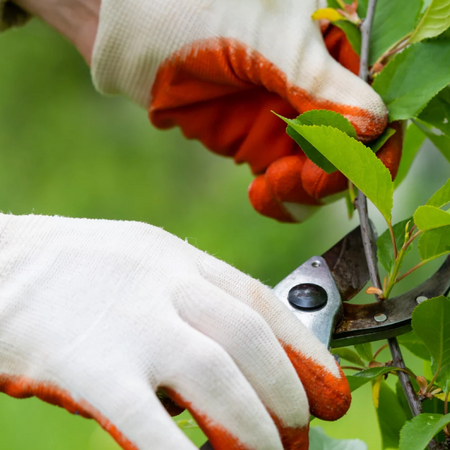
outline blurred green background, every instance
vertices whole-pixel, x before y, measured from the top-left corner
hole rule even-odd
[[[41,214],[143,221],[160,226],[270,285],[275,284],[304,260],[327,249],[358,223],[356,218],[349,222],[344,202],[325,207],[306,223],[299,225],[283,225],[257,215],[249,205],[246,191],[252,177],[248,168],[207,152],[199,143],[185,140],[178,130],[159,132],[148,124],[146,113],[123,99],[101,97],[92,87],[88,68],[73,48],[53,31],[34,19],[27,27],[2,34],[0,41],[1,64],[0,77],[0,211],[16,214]],[[0,393],[0,449],[9,450],[118,450],[117,445],[96,424],[34,399],[14,400]],[[420,202],[424,202],[448,178],[448,164],[433,148],[427,146],[420,154],[407,181],[397,191],[394,217],[398,220],[408,217]],[[378,450],[381,446],[370,390],[367,386],[355,394],[351,410],[341,421],[328,424],[317,420],[313,424],[322,426],[329,435],[338,438],[359,438],[368,443],[371,450]],[[420,371],[421,363],[406,353],[407,364]],[[381,232],[385,227],[379,215],[372,211],[371,215]],[[431,271],[431,266],[411,281],[416,284]],[[202,441],[201,434],[194,431],[189,434],[199,445]]]

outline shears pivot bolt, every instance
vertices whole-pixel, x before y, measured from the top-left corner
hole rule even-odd
[[[302,283],[290,289],[288,296],[289,303],[296,308],[305,311],[316,311],[323,308],[326,305],[328,298],[327,292],[321,286],[310,283]]]

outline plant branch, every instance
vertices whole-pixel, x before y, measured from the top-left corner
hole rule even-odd
[[[397,245],[396,243],[395,236],[392,224],[393,223],[389,222],[388,225],[389,230],[393,247],[394,253],[394,259],[397,259],[398,253]]]
[[[416,270],[421,267],[426,263],[429,261],[427,260],[423,261],[422,261],[406,272],[400,276],[399,275],[395,281],[396,283],[402,280],[407,276]]]
[[[407,242],[402,247],[406,249],[422,232],[422,231],[419,230],[409,238]],[[410,231],[410,235],[411,235],[415,228],[414,229],[415,225]]]
[[[411,410],[414,416],[421,414],[422,410],[421,403],[417,397],[413,387],[409,379],[409,375],[403,371],[399,371],[398,374],[401,383]],[[393,358],[393,362],[395,366],[402,368],[406,370],[406,368],[400,348],[396,338],[389,338],[388,341],[389,347]]]
[[[360,219],[363,244],[369,270],[373,285],[377,288],[381,289],[376,256],[372,242],[367,207],[367,198],[360,190],[356,204]],[[369,70],[368,65],[370,36],[377,0],[369,0],[366,17],[361,26],[361,33],[362,37],[360,66],[359,77],[366,82],[368,81]],[[397,373],[413,415],[416,416],[422,412],[421,404],[415,393],[408,374],[402,371]],[[395,338],[389,338],[388,342],[395,366],[406,369],[398,342]],[[437,448],[437,443],[434,439],[428,445],[429,449]],[[376,300],[380,301],[378,296]]]
[[[372,235],[369,221],[367,203],[367,198],[360,190],[355,204],[359,214],[363,245],[370,276],[372,280],[373,286],[381,290],[382,288],[378,272],[376,255],[374,249],[374,242],[372,242]],[[359,76],[363,81],[367,82],[369,73],[368,69],[369,53],[370,36],[377,0],[369,0],[368,8],[366,17],[362,23],[361,28],[361,34],[362,38],[361,45],[361,51],[359,72]],[[377,301],[381,301],[380,297],[376,294]]]
[[[377,357],[381,352],[382,351],[389,346],[387,345],[389,344],[386,344],[382,346],[374,353],[373,358],[373,360],[376,360]]]
[[[375,250],[374,251],[375,244],[372,240],[371,226],[369,222],[367,202],[366,196],[359,190],[356,202],[356,208],[359,214],[363,245],[369,271],[370,277],[375,288],[382,290],[381,284],[377,267],[377,260]],[[375,295],[377,301],[381,301],[381,298],[377,295]]]

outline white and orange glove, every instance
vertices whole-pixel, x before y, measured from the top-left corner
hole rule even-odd
[[[350,394],[346,379],[330,353],[289,311],[265,285],[158,228],[139,223],[38,216],[0,215],[0,390],[14,397],[36,396],[76,414],[94,418],[126,450],[186,450],[195,448],[172,420],[155,393],[160,388],[178,405],[189,409],[211,441],[215,450],[306,450],[308,446],[309,413],[329,421],[341,417],[350,405]],[[181,409],[166,399],[169,408],[179,413]]]
[[[118,0],[102,0],[99,25],[92,58],[93,81],[101,92],[109,94],[124,94],[149,110],[151,122],[159,128],[181,127],[186,137],[199,139],[210,149],[219,154],[233,157],[237,163],[247,162],[258,176],[248,190],[251,202],[260,213],[284,221],[301,221],[327,197],[345,189],[347,185],[345,177],[338,172],[328,175],[306,158],[298,145],[285,134],[285,123],[272,114],[271,110],[290,118],[310,109],[328,109],[341,113],[349,119],[364,143],[377,137],[387,125],[387,111],[380,97],[365,83],[357,77],[359,59],[340,30],[333,27],[326,30],[324,41],[318,24],[312,21],[311,15],[321,5],[319,0]],[[395,176],[401,154],[402,134],[399,130],[378,154]]]

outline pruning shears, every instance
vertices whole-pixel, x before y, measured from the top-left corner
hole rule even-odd
[[[411,330],[411,317],[416,306],[424,300],[441,295],[446,295],[450,289],[450,255],[435,274],[418,286],[407,292],[391,299],[368,304],[352,304],[347,302],[363,289],[370,278],[363,246],[360,226],[352,231],[321,256],[314,256],[305,262],[274,287],[274,292],[277,296],[305,326],[312,330],[318,339],[329,348],[335,348],[391,338],[405,333]],[[214,450],[210,443],[206,442],[200,450]],[[373,238],[377,237],[372,227]]]

